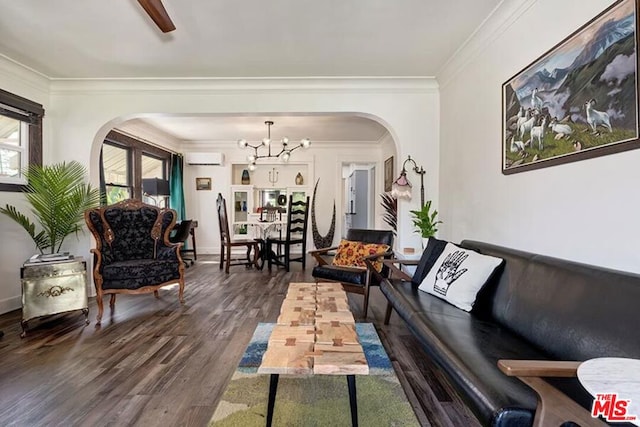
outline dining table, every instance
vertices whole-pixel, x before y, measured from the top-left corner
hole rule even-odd
[[[275,258],[276,254],[271,251],[270,252],[266,246],[267,240],[271,233],[280,231],[287,223],[287,221],[278,219],[269,221],[270,220],[250,219],[251,220],[237,222],[234,224],[241,225],[246,225],[251,227],[254,231],[254,239],[260,243],[260,250],[257,258],[260,260],[260,269],[264,268],[264,263],[271,258]]]

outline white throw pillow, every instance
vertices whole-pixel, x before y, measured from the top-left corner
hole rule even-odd
[[[472,250],[461,248],[449,242],[418,288],[440,298],[463,310],[470,311],[475,301],[477,293],[487,281],[495,269],[502,263],[503,259],[480,254]]]

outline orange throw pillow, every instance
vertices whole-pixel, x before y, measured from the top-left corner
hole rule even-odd
[[[389,246],[384,244],[364,243],[355,241],[341,240],[337,251],[333,260],[332,265],[365,268],[367,267],[363,259],[365,257],[376,254],[384,254],[389,248]],[[375,269],[379,272],[382,268],[382,260],[377,260],[373,262]]]
[[[385,253],[389,250],[390,246],[385,244],[380,244],[371,243],[367,244],[363,244],[363,248],[364,256],[365,257],[377,254],[381,255]],[[379,272],[382,270],[383,265],[381,257],[371,261],[376,271]]]
[[[357,266],[358,258],[361,258],[360,252],[362,244],[361,242],[346,240],[342,239],[338,247],[337,251],[332,262],[332,265],[341,266],[348,266],[353,267]]]

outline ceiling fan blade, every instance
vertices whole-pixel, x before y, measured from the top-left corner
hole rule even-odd
[[[164,34],[165,33],[175,30],[176,28],[163,5],[161,0],[138,0],[138,2]]]

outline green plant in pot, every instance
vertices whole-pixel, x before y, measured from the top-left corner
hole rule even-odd
[[[420,210],[411,210],[413,224],[418,232],[420,233],[423,240],[423,245],[425,248],[427,239],[434,236],[438,230],[437,225],[442,223],[442,221],[437,220],[438,211],[434,209],[432,212],[431,205],[432,201],[428,200]]]
[[[100,201],[100,192],[85,182],[86,169],[79,162],[71,161],[46,166],[30,165],[25,172],[28,183],[24,189],[25,196],[31,207],[31,212],[35,222],[24,214],[18,211],[16,207],[8,204],[0,211],[11,218],[23,227],[31,237],[39,251],[43,254],[47,251],[52,254],[59,251],[66,237],[71,234],[80,231],[85,210],[97,206]],[[36,224],[40,225],[41,230],[36,233]]]

